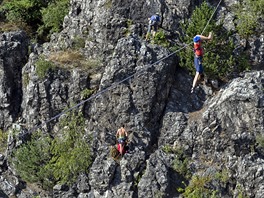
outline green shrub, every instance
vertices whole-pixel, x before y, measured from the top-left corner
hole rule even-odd
[[[235,8],[235,14],[237,19],[235,20],[236,24],[236,28],[240,36],[247,38],[251,35],[255,33],[255,29],[256,29],[259,23],[259,20],[264,17],[264,1],[262,0],[242,0],[244,1],[239,1],[239,3]]]
[[[10,1],[4,1],[1,9],[5,14],[8,21],[17,23],[24,22],[30,25],[34,26],[40,23],[41,21],[41,14],[40,9],[43,7],[47,6],[47,1],[39,0],[12,0]]]
[[[59,32],[62,28],[63,20],[69,9],[69,0],[44,0],[46,1],[40,0],[9,0],[2,2],[0,10],[4,13],[8,23],[13,24],[12,26],[21,28],[25,30],[32,36],[37,30],[38,34],[38,38],[39,38],[45,41],[50,34],[54,32]]]
[[[60,121],[58,135],[53,138],[53,139],[43,134],[38,133],[34,133],[30,141],[25,144],[23,144],[14,151],[11,161],[14,163],[15,167],[22,179],[28,182],[35,182],[41,184],[44,189],[50,189],[55,183],[63,183],[70,184],[75,181],[80,173],[87,173],[91,162],[90,146],[88,144],[88,140],[85,136],[84,125],[84,119],[81,113],[72,112],[64,116]]]
[[[77,50],[78,49],[86,47],[85,46],[85,39],[81,37],[77,36],[73,39],[73,41],[72,45],[73,49]]]
[[[7,147],[7,143],[8,133],[5,132],[0,129],[0,153],[5,151],[6,147]]]
[[[49,181],[51,185],[53,184],[52,180],[49,180],[49,176],[47,171],[45,170],[46,168],[47,163],[48,164],[51,157],[50,149],[51,139],[50,137],[41,135],[38,131],[32,135],[31,141],[30,141],[17,148],[14,152],[13,160],[12,160],[18,173],[21,177],[24,180],[31,183],[36,182],[42,184],[43,184],[45,180],[45,184],[47,184],[47,180]],[[50,185],[46,186],[42,186],[45,188],[49,186]]]
[[[215,173],[215,179],[216,179],[225,184],[228,182],[229,178],[229,172],[227,168],[224,168],[220,171]]]
[[[83,90],[82,90],[81,94],[81,98],[84,99],[85,99],[89,98],[93,93],[95,91],[87,88]]]
[[[260,134],[256,136],[256,142],[258,145],[259,146],[263,148],[264,148],[264,136]]]
[[[177,158],[175,158],[175,160],[173,162],[173,169],[181,175],[186,178],[189,178],[191,174],[188,168],[189,162],[188,158],[181,159]]]
[[[22,83],[25,88],[29,83],[30,80],[29,75],[28,73],[24,73],[22,77]]]
[[[48,170],[52,170],[54,176],[56,180],[60,183],[65,183],[70,184],[75,181],[79,173],[88,173],[88,169],[92,161],[90,151],[90,146],[88,145],[87,138],[85,138],[85,124],[84,119],[81,113],[72,113],[64,116],[60,123],[60,131],[61,135],[57,137],[53,140],[51,149],[52,157],[50,162],[46,168]]]
[[[64,18],[68,12],[69,10],[69,0],[58,0],[54,1],[51,1],[48,5],[47,7],[43,7],[41,10],[43,25],[42,25],[38,28],[38,32],[41,36],[44,32],[48,32],[48,35],[52,34],[52,33],[61,31],[63,23]]]
[[[218,191],[207,188],[206,185],[209,184],[212,179],[208,176],[202,177],[203,176],[199,176],[195,175],[197,176],[193,176],[188,186],[184,189],[178,189],[178,191],[183,192],[182,194],[184,198],[201,198],[205,197],[205,198],[209,197],[212,198],[216,197],[217,192]]]
[[[207,41],[203,42],[203,47],[205,51],[203,58],[203,64],[205,72],[209,78],[214,78],[225,79],[229,77],[232,73],[242,71],[246,68],[248,68],[248,63],[247,65],[244,61],[243,64],[238,60],[246,60],[246,58],[243,59],[243,55],[236,57],[232,55],[235,48],[234,45],[234,41],[230,37],[231,33],[226,31],[223,27],[222,23],[217,25],[213,17],[203,35],[208,35],[209,31],[213,31],[213,38],[211,41]],[[185,43],[191,44],[190,46],[179,52],[180,56],[180,66],[186,68],[193,74],[195,74],[193,46],[192,42],[194,36],[201,33],[203,30],[214,11],[205,1],[199,7],[195,9],[189,21],[185,21],[181,26],[186,36],[180,39]]]
[[[36,61],[35,66],[36,64],[36,72],[39,77],[39,78],[43,79],[46,75],[48,71],[49,70],[54,68],[56,66],[50,61],[46,60],[42,57],[41,57]]]
[[[169,47],[169,43],[167,39],[164,31],[162,30],[158,30],[155,35],[154,38],[154,43],[160,45],[164,47]]]
[[[173,146],[172,146],[168,144],[164,145],[162,148],[163,152],[168,153],[166,154],[170,153],[174,153],[174,149]]]

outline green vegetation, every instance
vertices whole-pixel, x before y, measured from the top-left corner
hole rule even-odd
[[[21,28],[27,31],[29,35],[38,37],[45,40],[48,35],[54,32],[58,32],[61,30],[64,17],[68,12],[69,6],[69,0],[49,0],[45,1],[41,0],[6,0],[1,3],[0,11],[4,13],[7,24],[12,25],[17,28]],[[38,35],[32,35],[37,31],[38,31]]]
[[[73,49],[77,50],[81,48],[84,48],[85,46],[85,39],[81,37],[77,36],[73,39],[73,41],[72,45]]]
[[[87,99],[88,98],[93,94],[94,90],[86,88],[87,89],[82,90],[81,94],[81,98],[83,99]]]
[[[178,188],[178,191],[182,193],[183,197],[188,198],[208,197],[212,198],[221,197],[218,191],[213,187],[213,183],[220,183],[225,187],[229,179],[229,174],[228,170],[225,168],[220,171],[218,171],[210,175],[202,176],[196,175],[192,176],[192,177],[188,185],[185,184],[185,188]]]
[[[242,38],[247,38],[254,33],[256,33],[255,31],[258,26],[259,22],[259,20],[263,19],[264,15],[264,1],[262,0],[242,0],[244,1],[239,1],[239,3],[235,8],[235,14],[237,18],[235,22],[236,22],[236,28],[240,36],[244,37]]]
[[[51,138],[50,136],[37,132],[33,134],[31,140],[17,148],[14,152],[11,160],[22,179],[28,182],[32,183],[32,182],[41,184],[44,189],[49,189],[57,183],[61,183],[72,184],[76,179],[80,173],[88,173],[88,169],[92,161],[90,150],[90,146],[88,144],[89,138],[85,136],[85,128],[84,119],[81,113],[73,112],[64,116],[60,121],[59,126],[59,130],[55,137]]]
[[[8,133],[5,132],[0,129],[0,153],[4,152],[7,146],[7,143]]]
[[[173,153],[174,153],[174,149],[173,146],[172,146],[168,144],[164,145],[162,148],[163,152],[168,153],[166,154]]]
[[[184,189],[179,188],[178,190],[179,192],[183,192],[182,194],[184,198],[201,198],[205,197],[216,198],[217,191],[207,188],[206,185],[210,183],[212,179],[208,176],[200,176],[194,175],[196,176],[193,176],[188,186]]]
[[[49,35],[55,32],[59,32],[62,28],[62,26],[64,18],[68,12],[69,10],[69,0],[58,0],[54,1],[51,1],[48,5],[47,7],[43,7],[41,10],[43,25],[41,25],[38,29],[38,31],[39,35],[43,35],[44,32],[48,32],[48,36]]]
[[[174,148],[171,146],[167,144],[162,147],[163,152],[168,153],[166,154],[172,153],[170,154],[175,154],[175,159],[174,159],[172,167],[174,171],[175,171],[181,175],[185,178],[187,179],[191,177],[191,173],[188,168],[189,162],[189,157],[185,154],[183,149],[181,148]]]
[[[239,184],[238,183],[236,187],[238,191],[238,193],[237,198],[248,198],[248,197],[242,188],[243,187]]]
[[[160,45],[164,47],[169,47],[170,44],[169,43],[167,39],[164,31],[162,30],[158,30],[154,37],[154,43]]]
[[[83,117],[81,113],[76,114],[66,115],[60,122],[60,127],[61,131],[60,132],[62,136],[55,137],[52,143],[51,149],[52,157],[49,163],[46,167],[47,170],[51,170],[56,180],[60,183],[71,183],[75,181],[79,173],[88,173],[88,168],[92,161],[90,151],[90,146],[87,144],[88,140],[85,136],[85,122]]]
[[[185,178],[189,178],[191,175],[191,174],[188,167],[189,163],[189,159],[187,158],[182,159],[178,158],[176,158],[173,162],[173,169],[181,175],[185,177]]]
[[[17,171],[21,177],[22,178],[26,181],[31,183],[36,182],[45,183],[47,186],[46,179],[49,178],[45,169],[46,165],[51,157],[50,148],[51,141],[50,137],[46,136],[42,136],[39,132],[37,132],[32,136],[32,140],[20,147],[15,151],[13,161]]]
[[[107,9],[111,9],[113,6],[113,4],[111,0],[107,0],[104,5],[104,8]]]
[[[29,83],[30,80],[29,75],[28,73],[24,73],[22,79],[22,83],[25,88]]]
[[[203,41],[203,47],[205,51],[203,58],[203,64],[205,72],[209,78],[218,78],[224,80],[229,77],[233,73],[242,71],[249,68],[249,63],[244,61],[248,58],[245,58],[243,54],[238,57],[232,55],[235,48],[234,45],[234,41],[230,37],[230,33],[226,31],[221,23],[217,25],[215,20],[213,18],[208,25],[207,28],[203,34],[207,36],[209,33],[209,31],[213,31],[213,39],[210,41]],[[183,30],[187,36],[180,39],[185,43],[191,44],[190,46],[180,51],[180,66],[186,68],[193,74],[195,73],[193,58],[194,57],[192,40],[195,35],[201,34],[203,30],[214,11],[205,1],[199,7],[195,9],[189,21],[185,21],[182,25]]]
[[[228,182],[229,178],[229,173],[228,169],[225,168],[223,169],[219,172],[216,172],[215,175],[215,179],[223,183],[224,184],[226,184]]]
[[[261,134],[260,134],[256,136],[256,142],[258,145],[259,146],[263,148],[264,148],[264,136]]]
[[[48,71],[49,70],[54,68],[56,66],[50,61],[46,60],[42,57],[40,57],[35,64],[36,66],[36,72],[39,77],[39,78],[43,79],[47,73]]]

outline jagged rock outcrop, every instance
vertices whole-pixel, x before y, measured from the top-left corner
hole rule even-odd
[[[28,53],[29,39],[24,31],[20,31],[18,32],[14,32],[4,33],[0,34],[0,95],[0,128],[5,129],[11,126],[12,123],[16,121],[19,116],[21,106],[22,98],[22,68],[27,61],[28,57]]]
[[[235,79],[217,91],[201,84],[193,95],[189,93],[193,78],[185,71],[177,67],[178,63],[177,54],[161,61],[158,60],[171,54],[169,50],[143,41],[148,17],[155,12],[162,13],[162,27],[177,39],[180,20],[189,15],[195,5],[192,1],[144,1],[72,0],[70,13],[65,18],[63,32],[52,35],[50,42],[34,48],[32,53],[27,57],[28,41],[23,33],[4,33],[0,46],[1,52],[1,74],[0,93],[1,97],[0,128],[8,128],[20,114],[25,128],[32,129],[40,124],[43,131],[56,131],[57,118],[46,124],[46,122],[66,109],[82,100],[81,93],[86,89],[93,89],[100,94],[80,107],[85,114],[87,134],[92,136],[93,161],[88,175],[81,175],[73,186],[55,185],[52,193],[40,192],[23,182],[19,178],[6,162],[6,156],[0,155],[0,196],[7,197],[14,195],[21,198],[42,195],[48,197],[163,197],[182,197],[177,190],[185,187],[182,182],[187,185],[192,178],[188,178],[175,168],[175,160],[189,159],[187,167],[192,175],[213,176],[208,185],[217,192],[220,197],[235,197],[242,194],[252,197],[261,198],[264,194],[263,176],[264,166],[264,150],[255,137],[264,134],[263,108],[264,100],[263,86],[264,76],[263,71],[245,73],[245,75]],[[102,61],[95,72],[79,68],[66,68],[58,64],[47,72],[44,78],[39,77],[36,71],[36,62],[42,57],[48,60],[51,54],[72,47],[75,39],[80,37],[84,39],[85,47],[77,50],[87,58],[96,58]],[[129,132],[129,151],[118,164],[109,156],[109,147],[115,143],[115,132],[123,123]],[[251,59],[259,65],[263,64],[263,35],[249,39]],[[234,15],[227,9],[238,1],[226,1],[218,11],[217,18],[224,17],[226,30],[234,29]],[[234,37],[237,41],[237,53],[246,49],[246,39],[240,44],[241,39],[235,34]],[[226,180],[220,181],[213,174],[226,170]],[[213,0],[213,5],[219,2]],[[28,59],[27,64],[22,68]]]

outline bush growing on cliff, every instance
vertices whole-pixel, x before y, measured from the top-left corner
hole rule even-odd
[[[69,8],[69,0],[45,0],[47,1],[39,0],[6,0],[1,3],[0,11],[4,12],[7,22],[8,23],[13,24],[29,31],[31,31],[27,33],[31,34],[37,30],[38,30],[38,36],[45,40],[45,39],[50,33],[57,32],[61,30],[64,17],[68,12]]]
[[[49,3],[47,7],[42,8],[41,10],[43,25],[41,25],[38,29],[38,31],[39,35],[43,35],[45,33],[49,35],[55,32],[59,32],[62,28],[64,18],[68,12],[69,10],[69,0],[56,0],[58,1],[53,1]]]
[[[47,177],[49,176],[47,176],[45,168],[49,161],[51,157],[50,149],[51,139],[49,136],[44,136],[42,135],[38,132],[37,132],[33,134],[31,141],[28,142],[15,150],[13,160],[16,169],[20,176],[26,181],[31,183],[35,182],[39,182],[43,184]],[[52,183],[52,181],[49,182]]]
[[[8,133],[7,133],[0,129],[0,153],[4,152],[7,146],[7,143]]]
[[[15,167],[22,179],[30,183],[34,182],[41,184],[43,188],[50,189],[55,183],[63,183],[70,184],[74,182],[80,173],[87,173],[91,162],[90,146],[87,144],[88,140],[84,133],[84,119],[81,113],[72,112],[66,115],[60,120],[58,135],[53,138],[40,133],[34,133],[31,140],[17,148],[14,152],[12,159],[11,159],[15,166]]]
[[[213,31],[214,36],[213,40],[203,42],[203,47],[205,51],[203,59],[203,64],[205,72],[208,77],[224,79],[228,77],[235,72],[239,72],[244,70],[248,68],[248,63],[240,64],[240,59],[244,60],[242,56],[237,57],[232,54],[235,48],[233,40],[230,37],[230,33],[225,30],[221,24],[217,25],[215,20],[213,18],[208,25],[204,33],[203,34],[207,36],[209,33],[209,31]],[[214,8],[209,6],[206,2],[203,2],[200,7],[196,8],[193,13],[190,20],[185,22],[182,26],[183,30],[187,36],[181,38],[184,43],[190,44],[188,47],[180,51],[180,66],[187,68],[193,75],[195,72],[193,56],[194,56],[192,40],[196,34],[201,34],[203,30],[214,11]]]
[[[52,157],[47,167],[48,170],[52,170],[55,179],[61,183],[65,183],[69,184],[75,181],[79,173],[88,173],[88,168],[92,161],[90,151],[90,147],[88,144],[88,140],[89,138],[85,136],[85,124],[84,119],[81,113],[74,113],[76,114],[65,115],[65,117],[60,121],[61,135],[54,138],[51,149]]]
[[[236,28],[240,36],[244,37],[242,38],[247,38],[251,35],[255,33],[256,28],[258,27],[259,21],[259,20],[263,19],[264,15],[264,1],[262,0],[242,0],[244,1],[239,1],[239,3],[235,6],[235,10],[236,20],[235,19],[236,24]]]
[[[42,57],[40,57],[35,64],[36,66],[36,72],[39,78],[42,79],[44,78],[48,71],[49,70],[54,68],[56,66],[50,61],[46,60]]]

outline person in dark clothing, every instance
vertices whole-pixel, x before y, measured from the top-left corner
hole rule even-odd
[[[151,34],[152,31],[152,37],[154,38],[161,20],[160,16],[157,12],[154,16],[153,14],[150,18],[147,19],[149,20],[148,29],[146,36],[146,39],[148,42],[149,38],[149,37]]]

